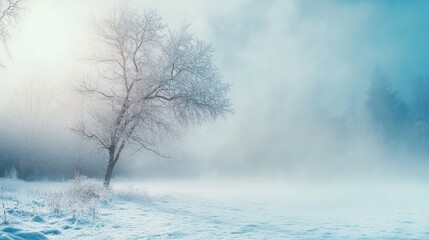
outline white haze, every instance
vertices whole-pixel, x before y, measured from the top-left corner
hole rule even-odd
[[[59,229],[58,235],[48,235],[54,239],[134,239],[139,238],[244,239],[424,239],[428,237],[429,196],[427,155],[421,155],[385,144],[381,133],[365,108],[368,88],[373,71],[380,69],[389,75],[394,89],[400,89],[400,98],[410,98],[409,81],[428,74],[429,57],[427,9],[429,4],[424,1],[377,1],[241,0],[222,1],[214,0],[132,0],[128,1],[100,0],[27,0],[25,14],[10,44],[11,58],[5,56],[1,60],[7,67],[0,70],[0,135],[0,160],[4,159],[1,150],[17,149],[19,160],[30,169],[41,166],[44,175],[36,173],[27,180],[62,180],[25,182],[20,180],[0,178],[0,200],[10,208],[17,202],[21,203],[14,227],[39,234],[48,229]],[[224,81],[232,84],[229,95],[235,112],[220,119],[185,129],[175,141],[167,141],[162,149],[174,159],[164,159],[147,152],[123,154],[114,170],[110,200],[99,204],[97,217],[83,217],[83,224],[69,222],[71,216],[54,214],[46,203],[67,190],[75,170],[91,177],[102,178],[107,155],[72,133],[70,129],[85,109],[74,90],[85,78],[94,77],[93,66],[87,59],[94,48],[91,20],[123,5],[141,10],[154,8],[171,28],[190,22],[190,29],[198,37],[212,43],[215,49],[216,62]],[[36,209],[44,222],[28,221]],[[0,161],[0,176],[6,170]],[[8,236],[2,228],[0,237]],[[74,199],[66,199],[78,206]]]
[[[334,176],[355,178],[389,176],[394,178],[402,163],[392,166],[382,153],[382,145],[377,141],[362,139],[357,144],[346,142],[342,139],[341,127],[332,125],[332,118],[347,116],[349,109],[362,109],[371,73],[378,67],[389,70],[394,69],[406,60],[401,60],[407,48],[399,48],[396,41],[386,44],[369,37],[372,33],[368,29],[386,8],[383,4],[374,4],[368,1],[357,3],[294,1],[244,1],[240,0],[224,2],[187,0],[178,2],[174,1],[66,1],[41,0],[27,2],[27,11],[11,43],[12,59],[4,58],[7,68],[1,71],[0,106],[3,116],[4,128],[16,133],[32,124],[38,138],[49,143],[51,135],[63,139],[65,143],[52,143],[61,150],[60,144],[67,145],[68,150],[85,146],[85,152],[94,150],[83,143],[68,130],[79,117],[82,110],[78,96],[72,91],[91,71],[92,66],[86,59],[91,56],[93,44],[90,25],[91,19],[105,13],[113,7],[126,5],[142,9],[156,9],[168,25],[174,28],[185,22],[191,22],[191,30],[199,37],[213,44],[216,49],[217,63],[225,81],[232,84],[230,94],[235,112],[221,120],[188,128],[176,142],[166,144],[166,151],[176,156],[173,160],[160,159],[150,153],[130,154],[121,159],[116,171],[120,176],[151,177],[262,177],[317,179],[330,178]],[[40,106],[46,114],[27,115],[26,108],[34,108],[22,92],[34,85],[29,91],[48,103]],[[424,171],[419,166],[406,168],[413,174],[422,175]]]

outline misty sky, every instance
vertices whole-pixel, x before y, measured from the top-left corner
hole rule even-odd
[[[349,109],[363,104],[372,74],[378,68],[389,76],[394,88],[400,90],[401,97],[408,98],[410,93],[409,82],[429,75],[429,21],[427,21],[429,1],[288,1],[280,0],[258,1],[254,0],[214,1],[185,0],[181,1],[128,1],[127,5],[141,9],[155,9],[172,29],[184,22],[192,23],[191,30],[199,37],[213,44],[216,49],[216,61],[224,80],[231,84],[230,95],[235,113],[217,121],[189,128],[174,145],[176,160],[157,160],[151,155],[134,156],[138,166],[167,172],[175,170],[192,173],[194,168],[202,169],[208,174],[247,172],[264,169],[268,172],[287,172],[298,165],[311,163],[319,167],[315,156],[325,155],[334,148],[330,143],[341,144],[335,134],[325,128],[323,119],[341,117]],[[12,111],[10,102],[21,88],[30,84],[45,87],[54,93],[55,101],[49,115],[49,125],[54,126],[67,138],[69,133],[68,128],[79,115],[79,105],[70,89],[82,81],[91,65],[84,59],[90,56],[93,36],[89,27],[92,17],[101,15],[114,6],[122,6],[123,1],[40,0],[27,2],[27,11],[10,45],[12,59],[3,58],[7,68],[1,71],[0,107],[5,114]]]

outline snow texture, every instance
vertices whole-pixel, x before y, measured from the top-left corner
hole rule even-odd
[[[9,224],[0,225],[0,240],[49,239],[429,239],[429,225],[427,197],[420,197],[418,201],[403,203],[411,193],[420,189],[409,190],[403,194],[382,193],[373,187],[374,192],[368,192],[366,197],[360,199],[353,195],[346,197],[332,197],[331,193],[339,191],[339,188],[328,190],[315,191],[304,194],[300,185],[295,189],[253,185],[232,187],[224,185],[206,184],[197,185],[162,182],[131,182],[114,180],[113,189],[108,193],[99,193],[94,180],[84,179],[80,182],[27,182],[11,179],[0,179],[0,203],[4,203],[6,216],[11,219]],[[70,197],[77,205],[70,204],[65,198]],[[362,192],[362,188],[355,188],[352,192]],[[74,190],[77,183],[80,188],[77,194]],[[101,195],[91,195],[89,189]],[[55,200],[57,209],[52,205]],[[402,202],[401,208],[396,202]],[[82,195],[87,199],[82,202]]]

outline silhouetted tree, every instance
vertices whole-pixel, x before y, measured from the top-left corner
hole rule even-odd
[[[366,104],[373,118],[382,128],[386,141],[393,142],[397,142],[404,130],[407,117],[407,109],[405,105],[398,96],[397,92],[392,90],[391,84],[388,80],[387,76],[381,73],[376,72],[373,77],[368,91]]]

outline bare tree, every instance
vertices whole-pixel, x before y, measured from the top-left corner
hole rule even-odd
[[[11,29],[18,23],[21,18],[23,10],[23,6],[24,0],[1,0],[0,3],[0,41],[7,54],[9,53],[8,43],[11,37]]]
[[[110,16],[95,20],[95,31],[101,46],[93,58],[99,68],[96,81],[85,81],[78,91],[92,104],[83,118],[72,130],[81,136],[94,142],[108,151],[109,157],[105,174],[104,185],[109,186],[113,170],[120,157],[121,153],[128,147],[134,146],[139,150],[148,150],[163,157],[161,152],[157,149],[157,145],[177,130],[191,123],[199,123],[205,120],[215,119],[230,111],[230,101],[226,96],[230,86],[222,81],[213,60],[213,48],[208,44],[196,38],[188,32],[188,27],[184,26],[174,31],[164,25],[157,13],[150,11],[141,14],[129,9],[114,10]]]

